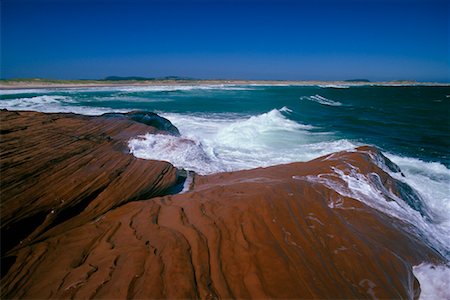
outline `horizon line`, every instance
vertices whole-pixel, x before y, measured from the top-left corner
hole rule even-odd
[[[272,79],[268,78],[264,79],[238,78],[198,78],[187,76],[182,76],[172,75],[155,77],[137,76],[119,76],[113,75],[100,78],[68,78],[66,79],[50,77],[14,77],[4,78],[0,77],[0,81],[37,81],[41,80],[54,81],[107,81],[111,82],[130,81],[246,81],[261,82],[266,81],[289,82],[333,82],[360,83],[395,82],[399,83],[404,82],[431,83],[450,83],[450,80],[428,80],[406,79],[377,80],[373,81],[366,78],[330,79]]]

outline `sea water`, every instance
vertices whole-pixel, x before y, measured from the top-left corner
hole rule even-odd
[[[362,201],[373,200],[372,206],[414,225],[425,239],[446,257],[450,258],[450,86],[338,85],[305,86],[287,85],[218,85],[142,86],[48,89],[1,90],[0,108],[49,112],[72,112],[89,115],[136,110],[154,111],[170,120],[181,131],[181,137],[149,134],[131,138],[129,142],[130,153],[141,158],[168,161],[178,167],[205,174],[261,167],[299,161],[307,161],[336,151],[349,150],[360,145],[374,145],[400,167],[405,176],[391,172],[393,177],[406,183],[418,194],[429,217],[424,219],[424,213],[394,202],[387,203],[382,197],[373,197],[383,192],[374,190],[369,181],[356,174],[336,174],[347,181],[346,189],[353,189],[352,195]],[[448,269],[416,267],[422,278],[435,270],[449,274]]]

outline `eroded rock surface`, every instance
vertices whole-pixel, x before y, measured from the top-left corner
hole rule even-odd
[[[127,140],[131,137],[149,132],[156,133],[164,133],[156,128],[128,119],[126,115],[121,118],[89,117],[71,114],[46,114],[34,112],[13,112],[0,110],[1,124],[0,146],[1,182],[1,216],[2,256],[12,248],[42,239],[54,232],[61,233],[98,217],[115,207],[132,200],[143,199],[165,194],[177,181],[177,170],[168,163],[137,159],[128,153]]]
[[[377,182],[401,197],[401,189],[396,181],[380,168],[384,160],[376,149],[365,147],[353,152],[341,152],[308,162],[205,176],[195,176],[189,193],[156,197],[176,181],[176,170],[166,163],[137,160],[120,151],[123,137],[148,129],[132,122],[120,125],[103,119],[65,118],[58,115],[2,113],[2,123],[11,124],[1,129],[9,132],[2,136],[2,169],[6,165],[2,180],[2,205],[9,208],[2,212],[6,225],[23,220],[24,216],[43,213],[46,225],[34,230],[28,242],[7,252],[12,266],[2,280],[2,298],[94,298],[99,299],[190,298],[413,298],[421,292],[412,272],[412,265],[425,261],[436,262],[444,259],[412,234],[407,225],[331,188],[330,182],[340,185],[344,184],[341,178],[332,174],[338,170],[347,175],[355,169],[363,175],[377,174]],[[59,204],[68,215],[66,222],[48,221],[52,209],[58,211]],[[16,132],[30,132],[20,144],[12,135]],[[77,204],[87,197],[92,198],[80,213]],[[62,149],[50,157],[44,156],[54,148]],[[106,135],[101,139],[95,128],[101,128]],[[66,200],[74,205],[60,204],[63,195]],[[69,174],[77,175],[78,181],[69,179]],[[85,131],[85,138],[79,138],[79,133]],[[70,157],[60,156],[64,153],[73,153]],[[55,167],[63,161],[65,167]],[[29,205],[24,207],[15,202]]]

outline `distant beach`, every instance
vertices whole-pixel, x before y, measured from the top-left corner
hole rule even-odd
[[[214,80],[204,79],[206,80],[122,80],[118,81],[96,80],[58,80],[36,79],[14,79],[12,80],[0,80],[0,89],[27,89],[31,88],[35,89],[44,88],[76,88],[99,87],[141,86],[157,86],[166,85],[170,86],[197,85],[218,85],[222,84],[227,85],[272,85],[315,86],[365,86],[369,85],[378,86],[409,86],[413,85],[422,86],[450,86],[450,83],[434,82],[400,81],[325,81],[279,80]]]

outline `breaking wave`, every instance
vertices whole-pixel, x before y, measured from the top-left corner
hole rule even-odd
[[[410,158],[405,158],[392,156],[394,163],[399,162],[400,168],[393,171],[377,159],[372,157],[373,161],[398,181],[401,198],[385,187],[378,173],[361,174],[360,170],[348,163],[348,170],[342,170],[334,168],[328,173],[315,176],[294,177],[294,179],[305,180],[322,184],[344,196],[356,199],[369,206],[396,218],[407,222],[417,229],[417,233],[425,239],[445,257],[450,258],[450,220],[450,210],[448,188],[450,181],[450,170],[441,164],[420,162],[418,166],[412,166]],[[330,207],[339,207],[338,203],[330,202]]]
[[[130,110],[113,109],[106,107],[90,107],[77,105],[77,103],[70,96],[52,95],[43,95],[24,98],[4,99],[0,100],[0,108],[11,110],[28,111],[37,111],[49,113],[77,113],[87,115],[100,115],[109,112],[126,112]]]
[[[351,87],[349,85],[335,84],[330,84],[328,85],[319,85],[319,87],[324,88],[329,88],[342,89],[346,89]]]
[[[205,174],[218,172],[226,170],[225,166],[222,166],[219,161],[215,158],[213,153],[207,153],[200,142],[185,138],[159,134],[147,134],[137,138],[131,139],[128,144],[131,153],[137,157],[147,159],[165,161],[169,162],[176,167],[194,171],[201,174]]]
[[[234,114],[198,115],[174,114],[161,114],[172,122],[180,131],[182,137],[170,137],[162,135],[148,135],[130,140],[129,146],[132,153],[137,157],[151,159],[158,159],[168,161],[178,167],[192,170],[200,174],[205,174],[255,168],[299,161],[306,161],[328,153],[332,151],[339,151],[353,148],[357,145],[345,139],[336,140],[327,135],[310,125],[297,123],[286,116],[292,112],[287,106],[258,115],[246,117]]]
[[[252,90],[256,89],[249,86],[229,84],[200,84],[198,85],[150,85],[142,86],[106,87],[101,87],[93,89],[95,90],[128,92],[132,93],[135,92],[160,92],[181,91],[204,90],[221,90],[234,91]],[[93,91],[90,88],[89,91]]]
[[[340,102],[329,99],[326,98],[320,95],[317,94],[313,96],[303,96],[299,99],[315,102],[323,105],[332,106],[340,106],[343,104]]]
[[[51,89],[3,89],[1,90],[0,91],[0,95],[12,95],[31,94],[38,94],[40,93],[45,94],[49,93],[54,92],[54,89],[50,90]]]

